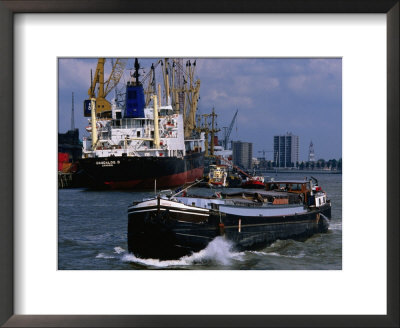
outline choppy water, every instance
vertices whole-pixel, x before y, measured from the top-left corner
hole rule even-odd
[[[163,261],[156,259],[140,259],[127,252],[127,207],[135,200],[153,196],[155,192],[141,191],[93,191],[82,189],[65,189],[59,190],[58,245],[58,268],[64,270],[115,270],[150,269],[187,269],[204,270],[211,269],[246,270],[250,269],[257,270],[317,270],[322,269],[337,270],[342,268],[342,174],[313,174],[327,193],[332,202],[332,218],[329,231],[325,234],[317,234],[303,242],[291,240],[279,240],[264,249],[256,251],[235,252],[231,244],[220,236],[210,243],[206,249],[188,256],[183,257],[177,260]],[[302,179],[305,174],[277,174],[276,178]],[[196,194],[213,193],[210,189],[192,187],[192,193]]]

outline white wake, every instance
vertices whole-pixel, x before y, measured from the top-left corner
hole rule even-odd
[[[173,260],[145,259],[139,258],[123,249],[120,247],[114,247],[114,253],[118,256],[112,255],[111,256],[119,258],[121,261],[135,263],[142,265],[161,268],[169,267],[188,266],[206,264],[211,264],[213,263],[224,266],[229,266],[234,260],[238,261],[242,261],[242,256],[245,254],[233,251],[233,244],[229,241],[222,237],[217,237],[208,244],[206,248],[198,252],[179,258],[181,259]],[[111,258],[101,252],[96,258]]]

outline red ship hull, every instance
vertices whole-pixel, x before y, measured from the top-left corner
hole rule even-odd
[[[154,188],[155,181],[157,188],[166,188],[180,186],[187,183],[191,183],[203,177],[204,169],[204,153],[193,153],[187,155],[183,158],[169,157],[118,157],[96,158],[86,158],[80,160],[80,166],[90,182],[90,187],[96,188],[119,189],[143,189]]]

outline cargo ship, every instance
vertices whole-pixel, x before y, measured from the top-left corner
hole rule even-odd
[[[95,75],[88,92],[90,98],[84,102],[84,115],[89,118],[87,129],[91,136],[83,138],[83,153],[79,163],[83,172],[88,178],[91,188],[132,189],[161,188],[178,186],[193,182],[203,176],[204,166],[204,134],[196,128],[195,116],[199,96],[200,80],[194,81],[195,63],[187,62],[185,70],[180,59],[174,60],[160,60],[151,66],[150,72],[141,80],[139,60],[135,58],[134,73],[125,86],[125,97],[123,102],[109,103],[105,98],[112,88],[110,84],[115,86],[121,76],[124,65],[123,60],[117,60],[107,81],[104,81],[104,59],[99,59]],[[163,90],[164,98],[161,97],[162,89],[160,84],[156,85],[156,67],[161,67],[164,84]],[[148,80],[148,88],[144,88],[144,82]],[[185,83],[179,83],[180,78]]]
[[[232,193],[216,193],[214,197],[164,195],[132,204],[128,210],[128,250],[136,256],[144,258],[156,258],[164,260],[179,258],[204,249],[215,237],[222,236],[232,242],[237,250],[251,250],[260,249],[279,239],[305,239],[316,233],[324,233],[328,231],[331,217],[331,203],[326,194],[314,180],[305,181],[281,181],[267,182],[266,190],[243,190]],[[280,189],[285,186],[286,190]]]

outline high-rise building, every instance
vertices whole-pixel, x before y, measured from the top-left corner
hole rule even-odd
[[[294,167],[299,160],[299,137],[294,135],[291,133],[287,133],[286,135],[282,135],[274,136],[274,156],[273,160],[276,166],[285,168],[290,167]]]
[[[308,161],[311,162],[315,162],[315,156],[314,149],[312,141],[310,142],[309,151],[309,156]]]
[[[252,147],[253,149],[253,144],[248,142],[234,141],[232,141],[232,156],[233,164],[239,166],[240,168],[247,169],[251,169],[252,167],[252,158],[253,154]]]

